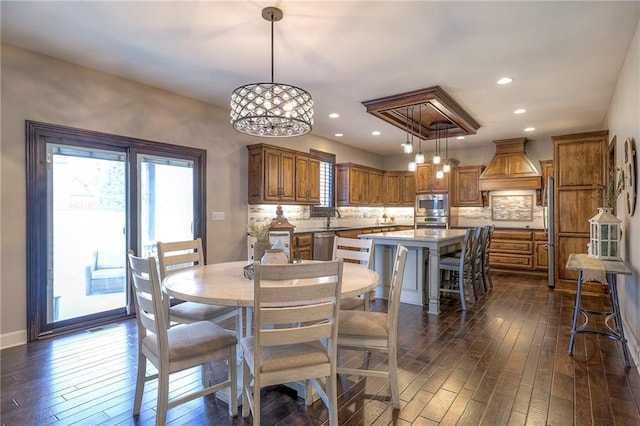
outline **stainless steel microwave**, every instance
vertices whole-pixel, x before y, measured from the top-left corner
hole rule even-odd
[[[415,211],[415,216],[438,217],[449,216],[449,205],[448,194],[416,194]]]

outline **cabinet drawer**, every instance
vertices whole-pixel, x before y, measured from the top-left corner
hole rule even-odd
[[[534,240],[537,241],[547,241],[547,234],[543,231],[535,231],[534,234]]]
[[[296,242],[295,246],[298,247],[303,247],[312,246],[313,242],[313,234],[311,233],[307,233],[303,234],[297,235],[294,237],[296,238]]]
[[[497,254],[490,253],[490,265],[493,267],[506,267],[530,269],[533,267],[532,262],[532,256],[517,255]]]
[[[495,240],[495,239],[491,241],[490,248],[490,253],[513,253],[520,254],[524,253],[530,255],[532,254],[532,241],[511,241]]]
[[[492,240],[525,240],[529,241],[532,240],[532,231],[518,231],[498,230],[494,230]]]

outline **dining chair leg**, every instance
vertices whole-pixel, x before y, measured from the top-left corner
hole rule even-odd
[[[337,401],[337,373],[331,375],[327,378],[326,389],[327,398],[329,399],[328,409],[329,411],[329,422],[330,426],[339,426],[338,420]]]
[[[398,378],[397,371],[398,373],[397,360],[397,351],[396,347],[390,347],[388,355],[389,381],[390,393],[391,393],[392,405],[394,409],[400,409],[399,389]],[[461,298],[464,305],[464,293],[461,293]]]
[[[238,413],[238,387],[237,368],[232,367],[233,363],[236,362],[237,357],[237,353],[236,346],[232,346],[230,351],[229,360],[229,373],[228,377],[231,383],[230,390],[229,406],[230,412],[233,417],[236,417]]]
[[[169,379],[168,370],[164,371],[158,371],[158,400],[156,418],[156,426],[163,426],[166,424],[166,420],[168,408]]]
[[[134,417],[140,414],[141,403],[146,379],[146,357],[142,353],[138,353],[138,360],[136,380],[136,386],[134,399],[133,412]]]
[[[242,418],[248,418],[251,413],[250,403],[249,400],[249,395],[251,391],[250,370],[246,360],[243,360],[243,384],[242,407]]]
[[[458,273],[458,287],[460,296],[461,306],[462,310],[466,311],[467,309],[466,304],[465,287],[464,278],[464,274],[462,274]],[[470,298],[471,300],[471,296],[470,294]]]

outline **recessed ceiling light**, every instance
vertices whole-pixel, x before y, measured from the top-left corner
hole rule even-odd
[[[513,80],[512,78],[508,77],[502,77],[504,78],[500,78],[497,82],[497,84],[502,85],[511,83]]]
[[[463,136],[459,136],[455,139],[460,140],[462,140],[466,138]]]
[[[342,137],[343,135],[343,133],[337,133],[336,132],[335,137]]]
[[[329,116],[331,118],[337,118],[341,116],[337,113],[330,113]]]
[[[378,136],[382,133],[381,132],[376,130],[377,131],[373,131],[371,134],[374,136]]]
[[[526,112],[527,110],[523,108],[519,108],[515,110],[514,109],[514,114],[522,114]]]
[[[533,127],[528,127],[523,130],[526,132],[531,132],[535,131],[535,128]]]

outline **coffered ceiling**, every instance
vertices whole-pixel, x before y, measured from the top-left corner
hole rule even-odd
[[[312,94],[315,103],[314,134],[383,155],[399,154],[407,132],[388,118],[367,113],[364,102],[431,87],[438,86],[480,126],[463,140],[451,139],[450,148],[485,144],[493,150],[492,140],[525,137],[532,143],[550,140],[551,135],[601,129],[619,72],[640,18],[640,2],[556,1],[535,2],[305,1],[141,1],[137,2],[57,1],[1,1],[1,41],[207,102],[228,110],[231,92],[240,85],[270,80],[270,24],[261,18],[262,7],[275,5],[284,11],[284,19],[275,24],[275,81],[301,86]],[[514,78],[511,84],[500,86],[495,82],[504,75]],[[528,110],[523,114],[513,114],[518,107]],[[526,127],[535,127],[535,131],[524,133]],[[339,118],[329,118],[330,112],[339,114]]]

